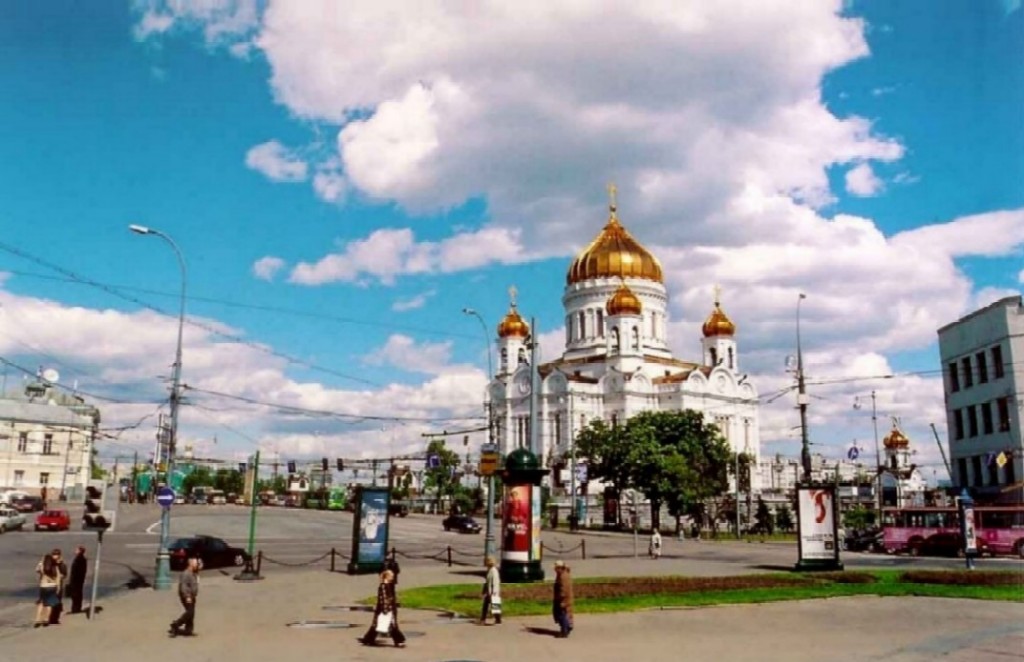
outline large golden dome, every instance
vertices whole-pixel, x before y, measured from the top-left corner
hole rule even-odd
[[[662,268],[658,260],[630,235],[618,220],[615,203],[613,198],[610,208],[609,220],[597,237],[574,259],[567,273],[567,284],[572,284],[587,280],[602,278],[638,278],[663,283]]]
[[[642,306],[640,301],[630,288],[623,282],[607,301],[606,306],[607,313],[611,316],[627,314],[628,315],[640,315],[642,311]]]
[[[511,336],[526,338],[529,334],[529,326],[518,313],[516,308],[516,304],[513,301],[507,314],[497,327],[497,333],[500,338],[513,337]]]

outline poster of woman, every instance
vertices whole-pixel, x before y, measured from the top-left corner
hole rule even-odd
[[[524,562],[529,561],[531,541],[531,527],[530,523],[532,518],[531,497],[531,485],[515,485],[507,489],[504,509],[502,558],[506,560]]]

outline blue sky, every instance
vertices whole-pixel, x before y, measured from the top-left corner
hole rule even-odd
[[[875,2],[681,3],[667,10],[613,3],[594,10],[529,4],[510,17],[499,3],[464,17],[427,5],[205,2],[138,3],[10,2],[0,15],[0,126],[5,127],[0,149],[0,354],[21,367],[53,366],[84,390],[125,401],[104,406],[110,427],[129,425],[154,409],[173,354],[174,320],[152,315],[130,298],[175,313],[179,281],[173,253],[157,239],[128,233],[129,222],[158,228],[175,239],[188,262],[189,316],[183,378],[192,386],[254,399],[369,416],[452,420],[435,423],[291,419],[230,400],[195,395],[181,432],[204,452],[245,456],[256,444],[289,455],[375,454],[380,438],[412,450],[429,428],[470,423],[479,411],[486,363],[479,324],[459,312],[466,305],[480,311],[492,329],[508,307],[507,287],[517,285],[521,311],[537,318],[547,358],[560,353],[561,291],[568,262],[605,222],[605,183],[617,182],[622,222],[663,261],[672,303],[672,347],[682,359],[698,356],[698,326],[710,310],[712,286],[722,284],[724,308],[739,324],[741,359],[763,395],[792,383],[781,366],[792,345],[796,293],[806,291],[804,344],[812,374],[846,383],[821,388],[812,411],[812,437],[834,455],[871,430],[850,406],[855,394],[880,389],[881,415],[899,415],[929,463],[937,462],[927,423],[944,424],[934,330],[977,306],[1021,289],[1024,216],[1022,11],[1014,2]],[[793,404],[785,397],[764,410],[763,451],[795,455]],[[110,443],[109,452],[150,447],[151,419]],[[108,287],[69,282],[67,272]],[[883,382],[869,376],[923,372]]]

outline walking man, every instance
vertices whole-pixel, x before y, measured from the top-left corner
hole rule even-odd
[[[71,614],[81,613],[82,607],[85,580],[87,572],[87,560],[85,554],[86,550],[84,546],[77,546],[76,553],[71,565],[68,590],[71,601]]]
[[[661,554],[662,541],[660,533],[657,529],[653,529],[650,539],[649,546],[649,554],[651,558],[656,559],[660,558]]]
[[[178,588],[178,594],[184,610],[181,616],[170,624],[169,634],[172,638],[179,635],[193,636],[196,601],[199,589],[199,559],[195,557],[190,557],[186,568],[179,577]]]
[[[496,624],[501,624],[502,620],[501,581],[494,557],[487,557],[485,563],[487,570],[482,592],[483,596],[480,621],[481,625],[486,624],[488,613],[493,614]]]

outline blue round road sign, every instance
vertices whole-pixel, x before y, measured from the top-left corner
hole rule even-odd
[[[156,498],[157,502],[164,508],[168,508],[173,504],[175,497],[175,493],[173,489],[168,487],[165,487],[158,490]]]

